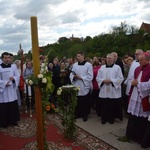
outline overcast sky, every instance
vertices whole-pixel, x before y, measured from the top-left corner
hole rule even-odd
[[[76,37],[84,37],[89,36],[93,37],[102,33],[109,33],[113,26],[120,26],[121,22],[125,21],[129,25],[133,25],[139,28],[143,22],[150,23],[150,0],[0,0],[0,54],[5,51],[12,52],[10,53],[16,54],[19,49],[19,44],[22,44],[22,47],[25,53],[29,51],[32,47],[31,42],[31,29],[30,20],[31,16],[36,16],[38,21],[38,32],[39,46],[43,46],[49,44],[56,43],[59,37],[66,37],[68,38],[72,36],[72,34]]]

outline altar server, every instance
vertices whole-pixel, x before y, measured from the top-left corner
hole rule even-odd
[[[16,87],[18,87],[20,76],[17,70],[13,67],[12,66],[9,62],[9,53],[5,52],[3,52],[1,57],[2,59],[2,63],[0,66],[0,127],[4,127],[5,128],[9,126],[10,125],[17,125],[17,123],[20,119],[19,111],[18,106],[17,98]]]
[[[84,58],[85,57],[83,52],[78,52],[77,55],[77,62],[73,64],[72,70],[70,75],[70,79],[72,84],[77,87],[78,85],[80,88],[80,90],[77,97],[77,105],[76,109],[75,114],[77,118],[82,117],[83,119],[83,121],[87,121],[88,117],[88,115],[90,112],[90,92],[92,87],[93,71],[92,64],[89,64],[91,63],[85,61]]]
[[[119,65],[114,64],[114,57],[112,54],[108,54],[106,60],[107,58],[107,64],[102,66],[101,67],[98,72],[96,79],[98,83],[100,89],[99,96],[101,103],[101,108],[99,108],[101,111],[101,123],[104,124],[105,124],[108,120],[110,124],[114,124],[114,118],[119,118],[121,121],[123,118],[122,110],[121,91],[121,85],[123,81],[123,75],[121,69]]]

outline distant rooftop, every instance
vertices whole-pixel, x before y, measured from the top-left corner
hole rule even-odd
[[[149,31],[150,33],[150,24],[146,23],[143,22],[140,28],[140,30],[144,30],[143,31],[148,33]]]

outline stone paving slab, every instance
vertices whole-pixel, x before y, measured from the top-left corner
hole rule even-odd
[[[98,138],[102,140],[111,145],[119,150],[150,150],[150,148],[145,149],[140,147],[141,146],[137,143],[133,142],[122,142],[117,140],[117,138],[121,136],[125,136],[126,127],[128,119],[125,115],[123,121],[121,121],[117,119],[115,120],[114,124],[111,124],[107,123],[103,125],[101,123],[100,117],[97,116],[94,110],[93,110],[89,116],[87,122],[83,122],[82,118],[77,119],[76,125],[82,128]]]

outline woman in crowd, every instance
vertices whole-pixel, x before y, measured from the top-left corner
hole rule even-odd
[[[64,61],[63,60],[60,64],[60,86],[70,84],[69,71],[69,70],[66,65]]]
[[[33,109],[35,102],[35,97],[34,99],[35,95],[34,92],[34,88],[31,84],[31,94],[32,96],[31,103],[30,105],[29,96],[28,86],[27,84],[25,88],[26,88],[25,92],[26,90],[26,105],[28,110],[30,107]],[[25,80],[29,77],[33,75],[33,65],[31,61],[30,61],[26,63],[26,67],[23,73],[24,80]]]
[[[100,68],[100,63],[97,57],[94,57],[93,60],[93,65],[92,63],[93,67],[93,81],[92,79],[93,90],[91,96],[91,107],[93,107],[93,109],[96,109],[96,112],[99,117],[100,115],[100,110],[97,108],[100,108],[100,101],[97,99],[99,99],[98,94],[99,96],[99,87],[97,83],[96,78],[98,71]]]

